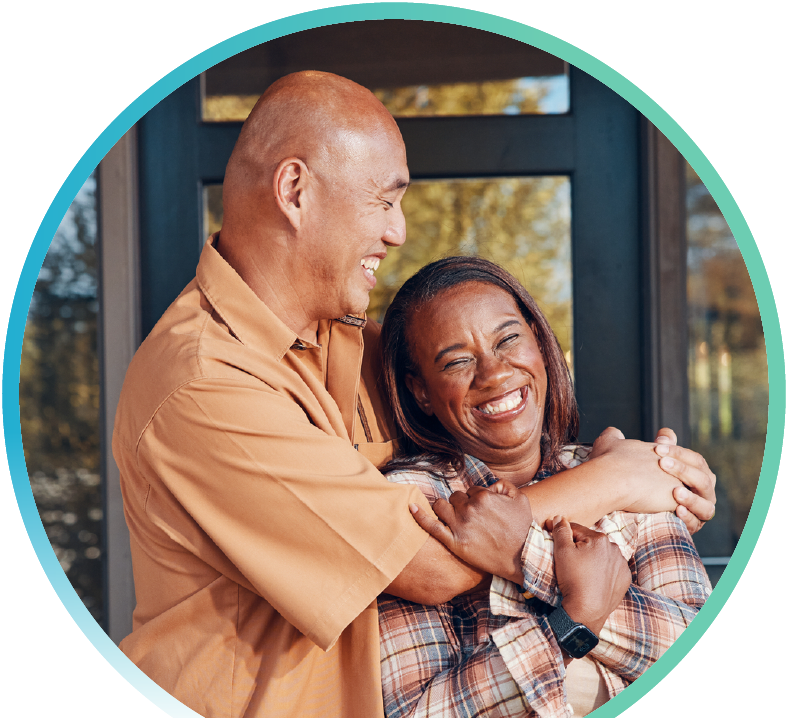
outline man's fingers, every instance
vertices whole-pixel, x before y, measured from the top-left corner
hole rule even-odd
[[[674,454],[672,450],[680,447],[666,447],[658,444],[657,449],[671,448],[670,454],[660,457],[659,464],[664,471],[677,479],[699,496],[714,503],[716,499],[715,487],[716,483],[716,477],[706,466],[705,470],[681,460],[680,456],[686,456],[682,454]]]
[[[674,499],[676,500],[680,507],[683,507],[698,518],[702,523],[711,520],[714,516],[716,508],[715,503],[703,497],[696,494],[684,487],[677,487],[673,492]],[[681,514],[677,511],[677,515],[682,518]]]
[[[716,485],[716,476],[710,469],[704,457],[700,454],[694,451],[678,446],[660,444],[655,447],[656,453],[662,457],[669,458],[682,464],[690,469],[694,469],[698,471],[697,477],[703,477],[709,485],[712,491]],[[693,484],[693,488],[702,488],[700,487]],[[672,470],[668,472],[675,475]]]
[[[680,505],[676,509],[676,514],[686,525],[690,534],[695,534],[703,527],[704,523],[700,520],[684,506]]]
[[[662,427],[659,431],[655,439],[655,443],[660,444],[673,445],[677,445],[677,436],[675,432],[671,429],[667,427]]]
[[[608,427],[600,433],[599,438],[613,438],[622,440],[625,439],[625,435],[620,430],[615,427]]]
[[[420,527],[451,550],[454,542],[454,537],[451,531],[445,524],[431,516],[428,512],[421,508],[416,504],[410,504],[409,507],[414,518]]]

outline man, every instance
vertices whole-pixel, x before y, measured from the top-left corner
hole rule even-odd
[[[119,466],[131,542],[137,600],[133,633],[120,644],[123,651],[161,687],[205,716],[336,716],[366,718],[382,715],[375,597],[384,590],[420,602],[439,603],[473,587],[489,572],[517,580],[524,535],[522,501],[488,492],[472,497],[454,530],[453,555],[421,529],[440,530],[418,488],[388,484],[375,468],[391,455],[391,434],[376,386],[374,352],[377,330],[363,319],[378,262],[406,239],[400,202],[409,182],[404,146],[395,121],[371,93],[346,79],[311,71],[282,78],[265,93],[246,122],[229,163],[224,184],[225,225],[203,250],[196,276],[153,329],[130,365],[118,409],[112,448]],[[672,479],[658,469],[649,446],[615,440],[597,463],[573,471],[574,482],[604,481],[637,463],[669,492]],[[699,490],[684,503],[700,518],[711,516],[712,480],[695,455],[671,446],[675,474]],[[586,504],[598,504],[599,517],[609,510],[600,490],[585,493]]]

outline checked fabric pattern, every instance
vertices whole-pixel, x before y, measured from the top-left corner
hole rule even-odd
[[[500,718],[532,716],[563,718],[573,715],[563,685],[565,671],[562,656],[545,616],[550,606],[558,605],[561,596],[554,575],[553,543],[549,534],[532,523],[523,552],[524,588],[535,597],[527,600],[513,583],[495,576],[490,589],[437,606],[426,606],[383,595],[379,600],[383,692],[386,718],[445,716]],[[665,513],[650,515],[614,511],[594,526],[619,546],[632,571],[633,583],[619,607],[611,614],[590,657],[599,664],[610,695],[615,696],[657,660],[685,629],[711,592],[709,581],[686,527],[674,514]],[[466,457],[465,476],[440,476],[418,468],[395,471],[387,479],[416,484],[431,502],[473,485],[488,486],[497,480],[483,463],[472,457]],[[567,446],[562,461],[569,468],[585,460],[590,450],[585,446]]]

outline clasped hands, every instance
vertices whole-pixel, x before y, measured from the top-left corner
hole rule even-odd
[[[589,460],[598,459],[632,479],[627,479],[622,510],[647,513],[674,511],[685,523],[692,534],[714,515],[716,478],[701,455],[676,445],[676,434],[670,429],[661,429],[654,443],[626,440],[620,431],[610,428],[605,430],[595,442]],[[490,488],[475,487],[453,493],[449,500],[439,499],[432,506],[439,521],[414,506],[410,507],[418,524],[460,559],[482,571],[508,579],[518,584],[522,582],[521,554],[532,520],[530,503],[524,493],[509,482],[499,481]],[[573,524],[571,529],[576,533],[585,527]]]

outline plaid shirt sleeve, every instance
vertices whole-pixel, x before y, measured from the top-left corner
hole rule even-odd
[[[663,654],[691,622],[710,594],[711,585],[685,524],[672,513],[662,513],[651,515],[638,515],[638,535],[637,548],[629,561],[633,576],[633,583],[618,608],[611,614],[600,635],[600,642],[591,655],[628,683],[637,678]]]
[[[600,633],[600,642],[590,655],[613,672],[608,686],[613,695],[640,675],[659,658],[683,631],[709,596],[712,587],[685,524],[672,513],[649,514],[614,512],[601,519],[594,528],[607,534],[628,561],[634,581],[619,607],[611,615]],[[524,589],[531,595],[553,606],[560,602],[560,591],[555,580],[552,537],[533,523],[523,551]],[[493,611],[512,616],[526,610],[527,600],[510,582],[495,578],[491,587],[490,598]],[[574,450],[566,464],[572,466],[585,460],[586,456]]]
[[[449,603],[434,607],[415,604],[388,596],[381,597],[378,602],[381,636],[381,666],[384,706],[387,718],[423,718],[427,716],[483,716],[487,718],[511,718],[537,715],[552,718],[569,718],[571,711],[565,701],[563,685],[564,670],[559,648],[544,624],[544,619],[530,614],[517,621],[502,621],[490,615],[483,592],[455,604]]]
[[[546,718],[569,718],[571,710],[566,703],[563,682],[565,673],[560,650],[544,618],[523,605],[514,617],[495,613],[491,608],[486,593],[481,591],[439,606],[427,606],[384,595],[378,599],[381,645],[381,667],[384,705],[387,718],[417,718],[425,716],[483,716],[487,718],[511,718],[537,715]],[[431,502],[440,497],[448,498],[452,491],[467,488],[457,477],[439,478],[426,472],[390,473],[389,480],[416,483]],[[481,475],[468,483],[483,482]]]

